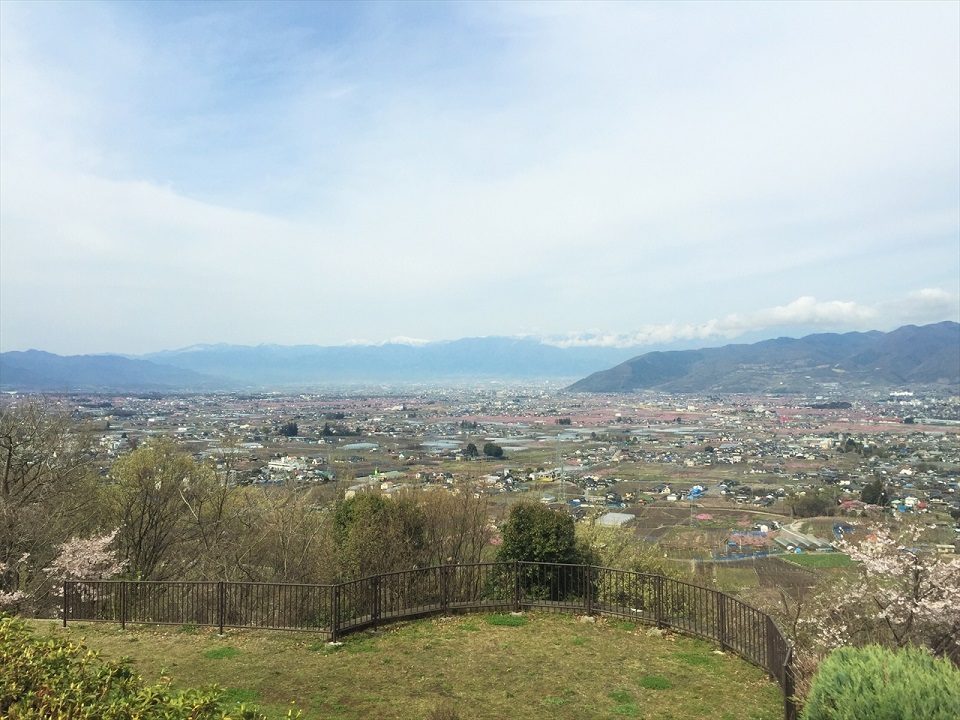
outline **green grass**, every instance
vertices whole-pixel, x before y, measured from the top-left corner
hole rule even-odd
[[[700,653],[682,652],[674,653],[674,657],[678,660],[687,664],[696,666],[711,665],[715,664],[717,660],[715,655]]]
[[[521,627],[529,622],[527,618],[519,615],[510,615],[494,614],[488,616],[486,619],[487,624],[496,626],[509,627]]]
[[[673,683],[667,678],[660,676],[643,676],[639,682],[640,686],[647,689],[656,690],[667,690],[673,687]]]
[[[640,717],[640,708],[636,703],[630,693],[626,691],[615,691],[608,694],[610,698],[615,704],[610,711],[613,716],[629,717]]]
[[[228,688],[223,691],[223,701],[227,704],[256,703],[260,697],[260,692],[256,690],[237,688]]]
[[[836,552],[829,553],[802,553],[800,554],[792,553],[779,556],[784,560],[805,568],[814,569],[821,569],[844,568],[854,567],[856,564],[847,554]]]
[[[220,647],[209,650],[204,653],[204,658],[215,660],[223,659],[233,657],[240,654],[240,651],[235,648],[227,646]]]
[[[728,653],[715,654],[716,645],[679,635],[651,636],[644,632],[624,632],[618,620],[583,623],[571,615],[529,614],[522,615],[470,615],[454,619],[434,619],[386,626],[378,633],[346,635],[341,646],[332,645],[309,633],[228,630],[223,638],[209,627],[190,634],[168,627],[130,626],[125,630],[107,624],[71,624],[64,630],[40,620],[31,624],[39,635],[62,635],[102,651],[107,658],[131,657],[134,669],[150,684],[166,677],[175,689],[219,685],[231,702],[254,703],[275,720],[283,719],[291,708],[302,711],[302,720],[361,720],[456,718],[460,720],[531,720],[546,717],[562,720],[597,720],[615,717],[697,719],[781,720],[783,696],[762,671]],[[440,715],[440,708],[451,709],[455,714]],[[506,626],[497,618],[510,618]]]

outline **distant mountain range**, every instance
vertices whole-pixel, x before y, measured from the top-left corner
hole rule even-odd
[[[108,390],[169,392],[226,390],[250,388],[302,388],[380,383],[435,383],[491,379],[516,380],[569,380],[633,356],[638,348],[579,347],[561,348],[531,339],[490,337],[421,344],[354,345],[350,346],[204,345],[134,357],[107,355],[60,356],[36,350],[0,353],[0,389],[29,391]]]
[[[204,345],[134,357],[115,355],[60,356],[38,350],[0,353],[0,389],[8,391],[118,391],[187,392],[318,387],[387,383],[446,383],[476,380],[566,380],[594,373],[570,386],[572,391],[617,392],[651,389],[679,392],[808,392],[831,384],[893,386],[935,383],[960,386],[960,324],[948,322],[922,327],[908,326],[888,333],[878,332],[811,335],[800,339],[786,338],[707,349],[660,351],[637,355],[638,348],[582,347],[561,348],[532,339],[489,337],[412,345],[396,343],[348,346]]]
[[[205,376],[191,370],[113,355],[62,356],[38,350],[0,353],[0,389],[26,391],[137,391],[168,392],[178,390],[219,390],[228,388],[230,384],[222,379]]]
[[[145,355],[143,359],[255,386],[286,385],[309,385],[337,383],[424,382],[479,379],[572,379],[613,363],[621,362],[635,354],[638,348],[579,347],[561,348],[528,338],[485,337],[418,344],[390,343],[379,345],[317,346],[291,346],[261,345],[256,347],[211,345]]]
[[[681,393],[807,393],[835,385],[842,387],[899,387],[923,384],[960,385],[960,323],[943,322],[920,327],[905,326],[887,333],[877,331],[840,334],[816,334],[797,339],[786,337],[749,344],[734,344],[716,348],[648,353],[630,359],[607,370],[596,372],[570,386],[568,390],[578,392],[614,393],[649,389]]]

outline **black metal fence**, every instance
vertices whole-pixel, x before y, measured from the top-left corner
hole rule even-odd
[[[398,620],[470,610],[513,611],[536,609],[543,611],[609,615],[709,639],[770,673],[783,691],[786,720],[796,718],[790,643],[770,616],[719,591],[660,576],[594,566],[542,563],[508,562],[433,567],[376,575],[332,585],[281,584],[238,582],[76,581],[65,582],[62,612],[64,626],[69,620],[185,625],[245,628],[314,631],[336,642],[343,634]]]

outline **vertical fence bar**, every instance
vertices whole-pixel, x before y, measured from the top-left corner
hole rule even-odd
[[[223,581],[219,581],[217,589],[217,607],[218,629],[219,635],[224,635],[225,611],[225,585]]]
[[[120,581],[120,619],[121,629],[125,629],[127,613],[127,581]]]
[[[65,581],[63,585],[62,614],[62,624],[64,628],[67,626],[68,612],[68,597],[71,585],[72,585],[71,581]]]

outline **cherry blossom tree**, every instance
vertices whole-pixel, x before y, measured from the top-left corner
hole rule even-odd
[[[839,548],[860,564],[859,578],[832,583],[815,597],[799,624],[814,648],[824,651],[846,645],[860,646],[875,643],[895,648],[911,645],[925,646],[960,666],[960,558],[927,551],[919,547],[920,528],[908,527],[899,533],[883,528],[877,529],[862,542],[841,541]]]
[[[117,535],[117,530],[110,533],[90,538],[74,538],[60,545],[57,557],[46,569],[49,577],[58,581],[75,580],[96,580],[113,578],[124,571],[126,563],[120,560],[112,546]]]
[[[88,533],[98,525],[98,492],[91,462],[90,435],[85,428],[57,410],[35,402],[11,405],[0,403],[0,593],[4,597],[31,595],[43,575],[42,569],[54,558],[56,545],[71,537]]]
[[[55,559],[38,574],[40,578],[27,589],[18,589],[11,592],[0,591],[0,611],[25,612],[49,612],[53,599],[61,593],[64,581],[109,579],[123,573],[126,564],[119,559],[112,546],[118,531],[113,532],[89,538],[75,537],[57,546]],[[26,563],[30,559],[25,556],[20,561]]]

